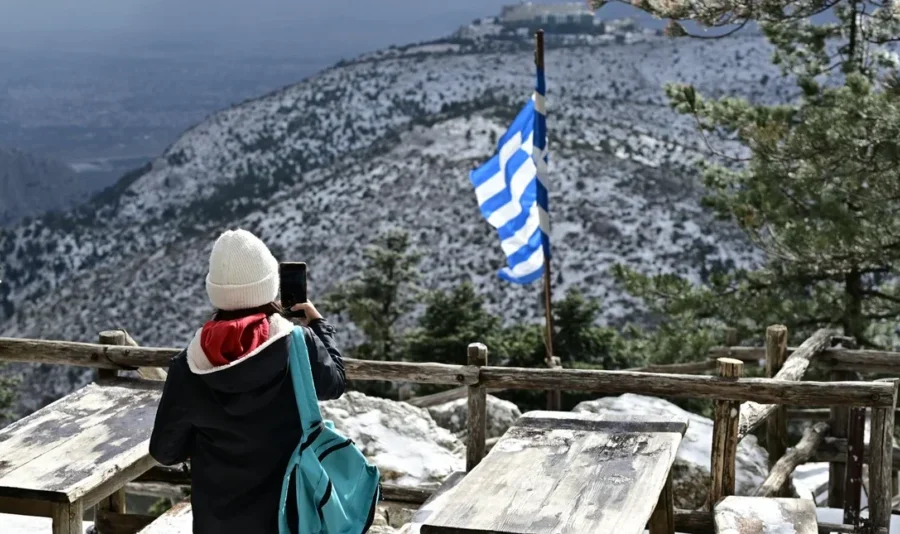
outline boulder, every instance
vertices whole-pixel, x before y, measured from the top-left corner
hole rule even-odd
[[[510,428],[521,415],[519,408],[512,402],[487,395],[487,438],[500,437]],[[438,425],[461,437],[465,436],[468,410],[468,400],[464,398],[426,408],[431,416]]]
[[[384,482],[406,485],[438,484],[453,472],[464,469],[464,446],[456,436],[446,429],[438,426],[426,410],[401,402],[367,396],[358,392],[350,391],[337,400],[320,402],[323,418],[332,420],[337,430],[354,441],[363,453],[380,468]]]
[[[689,425],[678,451],[673,468],[673,479],[676,508],[699,510],[706,501],[709,492],[713,421],[709,419],[682,409],[672,403],[659,398],[630,394],[624,394],[620,396],[603,398],[578,404],[572,411],[603,414],[607,413],[620,416],[635,415],[663,420],[680,419],[689,421]],[[752,495],[763,482],[768,474],[768,452],[758,444],[755,436],[749,435],[738,444],[736,467],[736,495]]]

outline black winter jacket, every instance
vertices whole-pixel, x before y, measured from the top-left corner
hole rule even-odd
[[[188,348],[172,360],[157,414],[149,446],[151,455],[162,465],[171,465],[191,460],[193,527],[194,534],[277,534],[278,507],[283,478],[288,461],[301,436],[300,422],[291,380],[287,365],[293,324],[279,315],[270,317],[270,338],[254,352],[226,366],[213,368],[200,347],[200,331]],[[336,399],[344,393],[345,375],[342,358],[333,338],[333,328],[325,320],[315,320],[304,330],[317,396],[321,400]],[[297,508],[293,505],[288,514],[295,516]]]

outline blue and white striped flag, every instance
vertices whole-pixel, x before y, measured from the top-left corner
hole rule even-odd
[[[502,248],[509,264],[498,272],[499,277],[512,283],[527,284],[539,279],[544,274],[544,262],[550,258],[548,192],[546,176],[548,158],[545,99],[544,69],[538,68],[535,91],[531,99],[519,113],[506,133],[499,139],[497,153],[483,165],[469,173],[482,215],[498,232]]]

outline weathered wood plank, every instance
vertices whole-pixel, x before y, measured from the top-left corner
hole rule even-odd
[[[777,461],[784,456],[788,448],[788,431],[786,407],[778,406],[766,420],[766,446],[768,454],[769,468],[772,469]],[[787,357],[788,329],[783,325],[772,325],[766,329],[766,376],[774,379],[782,368]],[[788,478],[772,497],[789,497],[791,490]]]
[[[567,412],[528,412],[519,420],[542,419],[564,419],[570,428],[548,428],[541,424],[515,424],[498,442],[484,460],[459,483],[454,491],[455,497],[447,502],[422,525],[422,534],[466,531],[525,534],[554,533],[614,532],[621,534],[642,534],[656,504],[656,498],[662,490],[682,436],[679,432],[636,433],[596,431],[597,416]],[[621,428],[626,421],[608,421],[614,428]],[[581,428],[573,429],[577,422],[582,422]]]
[[[828,429],[827,423],[821,422],[806,429],[800,442],[777,460],[763,484],[756,490],[755,497],[776,497],[783,496],[783,490],[797,466],[808,461],[821,442]]]
[[[0,338],[0,360],[39,363],[62,364],[91,367],[104,369],[135,370],[144,367],[168,367],[171,359],[179,353],[182,349],[103,345],[85,343],[9,338]],[[382,380],[402,382],[462,385],[470,385],[478,382],[478,370],[472,367],[446,364],[359,360],[346,358],[344,362],[348,378],[358,380]]]
[[[842,462],[830,462],[829,467],[827,505],[833,508],[843,508],[847,518],[846,493],[846,464]],[[830,437],[847,438],[848,434],[848,424],[852,407],[846,406],[836,406],[829,409]],[[856,373],[838,370],[831,370],[829,374],[829,381],[851,381],[860,379]],[[855,339],[841,341],[843,348],[852,349],[857,348]],[[855,525],[858,524],[858,520],[851,523]],[[819,358],[825,358],[824,354]]]
[[[346,358],[344,360],[347,377],[356,380],[378,380],[419,383],[469,385],[478,383],[479,371],[476,367],[433,363],[422,363],[362,360]]]
[[[862,478],[865,446],[864,441],[866,412],[865,408],[852,408],[849,415],[846,462],[845,468],[842,472],[845,476],[843,480],[844,484],[842,494],[843,522],[849,524],[860,525]]]
[[[98,500],[109,495],[127,482],[120,475],[137,475],[153,466],[147,449],[162,383],[120,380],[111,385],[91,384],[10,426],[0,432],[0,496],[41,499],[59,502],[72,502],[85,498]]]
[[[143,529],[139,531],[139,534],[190,534],[193,530],[193,522],[192,509],[189,500],[177,504]]]
[[[93,506],[116,492],[157,464],[146,448],[137,448],[128,453],[120,456],[120,463],[93,474],[91,478],[85,481],[82,498],[86,507]],[[75,494],[82,493],[80,489]]]
[[[715,506],[714,517],[716,534],[772,534],[782,532],[790,532],[794,534],[818,534],[816,507],[813,501],[802,499],[747,497],[728,496]]]
[[[572,391],[584,391],[611,394],[633,393],[668,397],[730,400],[793,405],[822,406],[844,405],[861,406],[885,406],[891,402],[890,388],[876,382],[846,382],[842,383],[805,381],[799,382],[761,378],[745,378],[733,381],[724,381],[714,376],[637,373],[621,371],[576,370],[572,369],[556,370],[533,368],[512,368],[486,367],[481,370],[482,383],[487,387],[512,389],[544,390],[559,387]]]
[[[831,410],[827,408],[790,408],[787,410],[789,419],[815,421],[831,421]],[[900,410],[895,409],[895,419],[900,419]]]
[[[714,359],[709,359],[700,361],[670,364],[656,364],[625,369],[625,371],[635,372],[654,373],[689,374],[700,373],[712,370],[716,368],[716,363]]]
[[[849,405],[856,406],[884,406],[892,401],[888,386],[871,382],[837,383],[802,382],[794,383],[764,379],[747,378],[733,383],[723,384],[716,377],[608,371],[484,367],[481,372],[482,384],[489,389],[507,389],[511,388],[541,390],[563,389],[611,394],[632,393],[687,398],[718,399],[813,406]],[[0,360],[67,364],[114,369],[135,369],[139,367],[167,367],[170,358],[178,353],[180,349],[104,346],[96,344],[0,338]],[[347,358],[345,362],[348,378],[360,380],[384,380],[404,382],[468,385],[478,383],[478,370],[467,366],[355,360]]]
[[[829,467],[828,490],[828,506],[835,508],[845,508],[845,489],[846,469],[844,464],[840,462],[830,462]],[[844,406],[836,406],[829,409],[830,433],[832,437],[847,438],[848,422],[850,414],[850,407]],[[859,379],[855,373],[833,369],[829,374],[829,381],[850,381]],[[856,349],[855,340],[843,340],[843,348]],[[820,358],[827,358],[824,351]]]
[[[48,501],[43,501],[5,497],[0,497],[0,514],[10,514],[48,518],[52,516],[52,503]]]
[[[869,463],[869,493],[868,497],[870,521],[875,528],[890,528],[891,512],[891,502],[893,494],[891,487],[892,456],[894,423],[894,405],[883,408],[874,408],[872,412],[869,441],[871,450],[871,457]],[[896,389],[900,379],[887,379],[886,382]]]
[[[98,512],[94,523],[99,534],[134,534],[140,531],[157,519],[155,516],[140,514],[128,514],[111,512],[107,511],[103,512]]]
[[[845,438],[840,438],[826,437],[813,457],[813,461],[820,462],[833,462],[846,463],[848,451],[848,440]],[[893,468],[900,468],[900,447],[893,447],[891,456]],[[865,444],[863,459],[864,463],[868,464],[870,457],[870,446]]]
[[[0,337],[0,360],[52,364],[64,364],[105,369],[134,370],[140,367],[168,367],[171,359],[183,349],[115,346],[110,346],[88,343]]]
[[[675,534],[674,494],[673,496],[672,474],[670,469],[667,479],[648,524],[649,534]]]
[[[410,528],[403,534],[420,534],[422,525],[427,520],[443,507],[448,502],[454,498],[454,491],[459,482],[466,476],[465,472],[456,471],[449,476],[432,494],[414,514],[410,521]]]
[[[717,400],[714,405],[713,440],[711,451],[711,477],[709,499],[709,506],[713,507],[721,498],[735,493],[736,477],[736,462],[738,438],[738,427],[741,405],[735,401]],[[735,380],[741,377],[743,370],[743,363],[739,360],[720,358],[717,363],[719,377],[726,380]]]
[[[466,472],[470,471],[484,458],[486,445],[487,403],[485,386],[476,384],[468,386],[468,412],[466,424],[467,431],[466,442]],[[488,365],[488,351],[486,346],[480,343],[473,343],[468,346],[467,361],[468,365],[479,368]]]
[[[831,347],[825,348],[816,360],[817,365],[824,366],[837,371],[849,371],[890,374],[900,374],[900,352],[857,349],[845,346],[843,347]],[[756,362],[765,360],[765,347],[712,347],[708,353],[709,358],[714,360],[719,357],[728,357],[741,360],[745,362]],[[799,347],[789,347],[787,351],[789,355],[797,351]]]
[[[802,343],[800,347],[786,359],[781,369],[773,379],[799,383],[809,365],[811,359],[830,345],[832,332],[826,329],[820,329]],[[754,401],[745,402],[741,407],[741,420],[739,426],[739,439],[743,438],[757,427],[783,403],[776,400],[771,404],[760,404]]]
[[[124,331],[115,330],[117,331],[107,331],[99,333],[99,344],[104,345],[126,345],[127,343]],[[97,379],[105,379],[116,378],[118,375],[118,371],[114,369],[95,369]]]
[[[99,343],[102,345],[114,345],[136,347],[138,346],[137,342],[123,329],[104,331],[99,334]],[[141,367],[136,370],[140,378],[151,380],[165,380],[168,372],[158,367]],[[113,370],[98,369],[98,376],[101,378],[112,378],[116,377],[117,372]]]
[[[77,501],[72,503],[53,503],[51,506],[52,534],[83,534],[84,529],[83,524],[83,507],[81,501]]]

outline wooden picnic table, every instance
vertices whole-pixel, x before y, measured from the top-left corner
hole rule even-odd
[[[84,510],[95,505],[117,508],[124,513],[124,486],[157,464],[149,455],[148,445],[162,386],[161,382],[115,379],[89,385],[0,430],[0,513],[52,517],[54,534],[84,534],[83,521]],[[118,504],[109,504],[114,499]]]
[[[649,525],[650,534],[674,534],[674,514],[670,470],[687,426],[687,421],[653,421],[630,419],[612,419],[594,414],[536,411],[524,414],[497,443],[486,457],[459,482],[445,501],[421,526],[421,534],[584,534],[591,533],[642,534]]]

